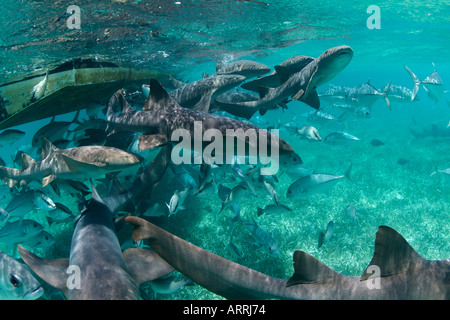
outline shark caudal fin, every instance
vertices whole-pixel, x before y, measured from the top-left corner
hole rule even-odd
[[[14,168],[10,168],[2,166],[0,166],[0,180],[1,180],[10,188],[12,188],[17,185],[19,181],[14,178],[20,176],[21,170]]]
[[[307,253],[299,250],[294,252],[293,261],[294,259],[294,275],[287,281],[286,286],[288,287],[293,285],[304,284],[319,284],[328,282],[332,281],[338,277],[344,276],[333,270],[318,260]]]
[[[414,86],[412,92],[411,101],[413,101],[419,89],[419,86],[421,82],[417,76],[405,65],[405,68],[413,80],[414,82]]]
[[[118,112],[125,113],[133,109],[128,103],[124,95],[124,91],[125,90],[121,89],[117,91],[116,91],[110,99],[108,103],[107,112],[107,117],[109,118],[113,113]]]
[[[395,230],[386,226],[380,226],[378,229],[375,242],[374,255],[371,261],[359,280],[363,281],[374,275],[371,270],[371,266],[377,266],[380,271],[380,277],[385,277],[406,272],[410,269],[426,260],[416,252],[404,238]]]

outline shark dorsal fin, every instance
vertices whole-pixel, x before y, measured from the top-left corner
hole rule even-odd
[[[36,161],[31,157],[25,153],[22,153],[22,170],[24,170],[28,168],[32,165],[36,163]]]
[[[380,276],[385,277],[406,272],[411,267],[425,261],[425,259],[419,255],[399,233],[393,229],[386,226],[380,226],[377,232],[375,243],[374,255],[369,265],[366,269],[361,277],[361,281],[366,280],[374,274],[372,272],[368,272],[368,268],[372,266],[377,266],[380,270]]]
[[[50,155],[54,152],[58,150],[58,148],[46,138],[45,137],[41,137],[42,142],[42,146],[41,159],[44,159]]]
[[[51,260],[43,259],[35,255],[31,252],[23,247],[19,245],[18,248],[20,255],[24,261],[39,277],[45,281],[50,285],[66,294],[68,289],[67,286],[67,275],[66,271],[69,266],[69,259],[55,259]]]
[[[144,105],[142,110],[146,111],[151,110],[157,110],[172,107],[179,106],[176,102],[168,93],[164,88],[157,80],[152,78],[149,85],[150,91],[147,101]]]
[[[328,267],[324,264],[312,256],[305,252],[298,250],[294,252],[294,275],[288,280],[286,285],[288,286],[300,284],[322,284],[331,281],[337,277],[342,276],[342,275]]]

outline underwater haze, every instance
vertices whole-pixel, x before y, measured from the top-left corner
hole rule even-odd
[[[248,188],[240,202],[240,216],[243,221],[255,221],[276,243],[280,254],[274,255],[257,243],[243,223],[233,223],[232,209],[221,210],[222,202],[217,192],[220,184],[232,188],[240,181],[238,177],[228,180],[215,179],[215,190],[206,195],[190,193],[183,202],[184,209],[169,215],[168,206],[175,191],[182,191],[186,182],[176,169],[168,169],[165,178],[154,189],[148,207],[158,202],[163,213],[146,216],[152,222],[185,240],[225,258],[274,277],[288,279],[293,275],[292,257],[295,250],[305,251],[336,271],[349,276],[360,276],[373,257],[375,236],[380,224],[396,229],[420,255],[429,260],[450,258],[450,1],[332,1],[236,0],[206,1],[168,0],[52,1],[6,1],[0,8],[2,19],[0,37],[0,86],[35,73],[45,74],[46,68],[80,57],[113,62],[129,68],[157,70],[187,83],[202,79],[203,73],[214,74],[216,66],[240,60],[258,61],[272,69],[289,58],[302,55],[316,58],[329,48],[346,45],[353,49],[353,57],[349,64],[331,80],[317,88],[322,115],[302,101],[288,101],[287,109],[277,108],[262,115],[258,111],[248,121],[261,128],[278,128],[280,137],[290,144],[303,161],[301,168],[308,172],[343,175],[351,165],[351,174],[323,192],[317,192],[301,198],[289,198],[287,192],[292,183],[300,178],[299,174],[280,169],[273,185],[279,197],[278,201],[291,211],[258,213],[274,201],[264,187]],[[20,259],[16,246],[20,244],[42,257],[50,259],[68,257],[75,217],[80,214],[80,197],[69,192],[56,193],[48,186],[32,183],[29,188],[43,191],[53,202],[65,205],[73,213],[57,217],[42,202],[25,213],[25,218],[39,222],[52,239],[17,242],[0,236],[0,250]],[[31,148],[33,135],[52,118],[46,118],[9,128],[24,131],[25,135],[16,141],[1,146],[1,155],[6,167],[19,167],[13,161],[19,149],[37,160],[41,152]],[[223,299],[198,285],[183,286],[174,294],[156,294],[150,283],[141,287],[141,299]],[[345,94],[333,100],[326,92],[338,86],[353,89],[360,87],[372,90],[354,95]],[[20,192],[0,184],[0,207],[5,209]],[[305,138],[296,131],[305,125],[315,127],[320,134],[320,141]],[[80,8],[79,28],[68,27],[72,15],[66,11],[71,4]],[[131,228],[123,227],[118,234],[123,248],[135,245],[131,240]],[[42,282],[46,293],[41,299],[64,299],[61,293]],[[68,139],[66,148],[76,147],[81,138],[67,133],[60,138]],[[334,222],[333,233],[318,245],[319,239],[330,221]],[[75,112],[56,116],[57,121],[73,121]],[[95,181],[102,196],[107,194],[106,184],[100,179]],[[428,85],[425,80],[436,72],[441,82]],[[401,87],[405,96],[397,97],[388,90]],[[89,119],[83,109],[77,119]],[[198,182],[198,178],[192,171],[184,170],[189,174]],[[99,112],[97,118],[106,120],[106,114]],[[417,77],[416,83],[407,68]]]

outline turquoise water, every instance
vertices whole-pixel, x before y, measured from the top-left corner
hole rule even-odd
[[[203,72],[214,73],[216,62],[228,62],[239,59],[255,60],[272,67],[293,56],[302,55],[317,57],[328,48],[344,44],[351,46],[354,52],[353,60],[337,77],[318,89],[319,94],[332,84],[353,87],[368,81],[377,88],[384,88],[389,82],[412,89],[414,83],[404,68],[405,64],[422,80],[432,73],[434,63],[443,81],[443,90],[449,90],[450,68],[450,1],[385,1],[378,3],[371,1],[330,1],[320,4],[313,1],[182,1],[125,1],[59,1],[50,6],[46,1],[12,1],[1,7],[3,23],[0,41],[0,84],[59,61],[86,55],[97,55],[132,67],[158,69],[186,82],[200,79]],[[280,134],[302,158],[304,167],[320,173],[343,174],[351,162],[352,166],[351,180],[341,180],[326,194],[313,195],[309,200],[291,200],[286,198],[286,191],[293,180],[285,174],[280,176],[276,186],[281,202],[291,208],[292,212],[257,217],[256,210],[270,203],[264,192],[248,194],[241,203],[241,216],[246,219],[254,217],[262,228],[271,233],[280,249],[280,257],[273,257],[251,243],[253,239],[242,224],[236,225],[232,242],[242,251],[242,257],[234,257],[228,249],[228,213],[218,215],[221,205],[219,197],[204,198],[189,196],[185,203],[186,208],[175,216],[158,219],[158,224],[189,242],[229,259],[272,276],[287,279],[293,274],[292,255],[295,249],[306,251],[333,269],[347,275],[359,276],[372,258],[375,235],[378,225],[388,225],[398,231],[426,259],[444,259],[450,256],[449,235],[450,176],[443,174],[429,175],[437,169],[450,168],[449,137],[416,137],[410,132],[410,127],[430,128],[434,124],[445,129],[450,119],[449,93],[437,104],[429,98],[424,88],[420,86],[418,102],[403,104],[393,103],[390,111],[382,98],[373,105],[371,118],[328,124],[314,124],[323,138],[329,133],[344,128],[361,140],[339,144],[305,141],[281,128]],[[25,216],[40,222],[55,240],[48,248],[34,248],[36,254],[49,258],[67,257],[73,228],[71,223],[49,225],[43,212],[33,212]],[[290,102],[287,110],[269,111],[264,117],[269,124],[286,123],[313,109],[300,102]],[[29,143],[35,131],[50,120],[49,119],[18,126],[28,134],[11,146],[2,148],[2,158],[11,166],[10,159],[18,148]],[[175,295],[159,295],[158,299],[221,299],[197,285],[183,288]],[[68,15],[64,12],[70,3],[81,7],[81,30],[70,30],[65,26]],[[379,5],[381,29],[368,29],[369,5]],[[334,236],[321,247],[317,247],[318,234],[325,229],[330,220],[335,222]],[[173,187],[163,183],[154,194],[154,200],[162,203],[169,202]],[[69,196],[53,199],[65,204],[77,213],[77,203]],[[349,203],[356,207],[356,222],[345,212]],[[1,207],[7,205],[12,195],[2,189]],[[322,101],[322,108],[336,115],[340,113]],[[369,142],[378,138],[386,144],[377,148]],[[0,243],[0,249],[13,254],[12,248]],[[71,121],[73,113],[57,117]],[[49,294],[46,298],[59,299],[59,294]],[[409,161],[403,165],[398,163],[399,157]],[[126,241],[126,229],[120,237]]]

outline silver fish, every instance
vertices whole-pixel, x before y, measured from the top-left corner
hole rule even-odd
[[[15,129],[9,129],[2,131],[0,134],[0,147],[4,146],[11,145],[20,139],[24,136],[25,136],[25,132]]]
[[[26,265],[19,262],[17,260],[3,252],[0,252],[0,300],[33,300],[37,299],[43,295],[44,291],[39,282],[34,277],[29,269]]]
[[[241,200],[247,189],[246,187],[240,184],[239,184],[234,187],[231,190],[227,197],[222,203],[221,208],[219,212],[220,213],[224,210],[238,204],[240,204]]]
[[[47,215],[47,221],[50,225],[54,223],[60,223],[69,221],[73,221],[74,215],[69,208],[68,208],[64,205],[60,203],[55,203],[55,205],[54,209],[49,211]]]
[[[167,206],[169,211],[169,216],[175,215],[177,213],[181,210],[184,210],[185,208],[183,204],[187,196],[190,192],[191,187],[188,187],[184,190],[179,192],[178,190],[175,191],[170,200],[169,204],[166,203]]]
[[[327,227],[325,233],[324,232],[320,232],[319,235],[318,244],[318,248],[320,248],[320,247],[331,239],[334,233],[335,227],[335,225],[333,221],[329,221],[329,222],[327,225]]]
[[[267,205],[263,208],[258,207],[257,210],[257,215],[260,216],[264,214],[283,214],[288,212],[292,212],[292,209],[287,206],[280,203],[281,204],[269,204]]]
[[[437,72],[435,64],[433,63],[434,72],[422,81],[405,65],[406,70],[414,81],[414,85],[413,92],[411,97],[411,101],[414,100],[417,93],[421,84],[427,92],[429,97],[437,104],[443,98],[444,92],[443,86],[443,82],[440,76]]]
[[[252,235],[259,245],[263,248],[270,254],[275,257],[278,257],[280,254],[279,249],[273,237],[266,231],[257,225],[256,221],[252,218],[252,222],[243,220],[242,221],[245,226]]]
[[[5,210],[11,217],[19,217],[21,220],[27,214],[32,211],[37,210],[50,210],[55,209],[55,205],[51,199],[40,190],[28,190],[24,192],[17,195],[10,201]]]
[[[357,219],[356,212],[357,214],[356,209],[356,208],[353,204],[349,204],[346,208],[345,210],[348,215],[353,219],[351,220],[355,220]]]
[[[187,278],[182,276],[181,280],[174,276],[168,276],[157,279],[149,281],[150,287],[155,293],[155,298],[157,294],[173,294],[180,290],[184,286],[194,285],[194,282]]]
[[[435,171],[434,171],[429,175],[431,176],[437,173],[442,173],[448,175],[450,175],[450,168],[445,168],[447,169],[440,170],[436,168]]]
[[[325,137],[324,141],[327,143],[336,143],[350,141],[357,141],[361,140],[357,137],[346,132],[332,132]]]
[[[42,225],[37,222],[33,220],[28,219],[24,219],[21,221],[8,222],[0,231],[0,242],[2,242],[13,246],[19,243],[21,243],[31,238],[39,233],[44,229]]]
[[[351,164],[344,175],[318,174],[313,174],[299,179],[292,183],[288,188],[286,196],[290,199],[307,198],[312,195],[315,194],[328,192],[335,184],[344,178],[350,179]]]
[[[162,216],[166,215],[166,211],[164,210],[162,205],[159,203],[154,203],[153,205],[148,207],[148,209],[144,212],[141,214],[144,216],[151,217],[155,217]]]
[[[304,139],[311,141],[321,141],[322,139],[320,135],[318,130],[315,127],[311,126],[304,126],[297,130],[296,135],[297,135]]]

